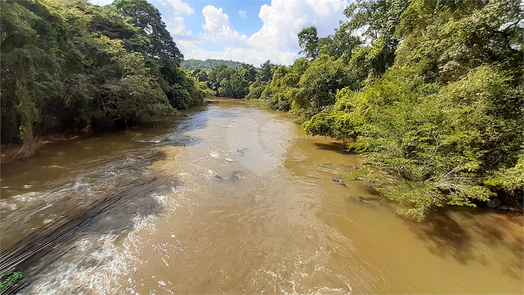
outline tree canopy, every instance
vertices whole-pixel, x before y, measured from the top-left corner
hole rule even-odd
[[[93,5],[84,0],[65,1],[49,0],[3,1],[0,13],[2,37],[1,44],[2,58],[1,113],[2,143],[21,142],[27,148],[25,153],[30,154],[35,136],[51,132],[72,129],[80,129],[89,126],[101,128],[149,116],[172,114],[178,109],[200,102],[207,93],[204,84],[200,84],[178,66],[183,57],[165,27],[157,10],[145,0],[118,0],[112,5],[102,7]]]

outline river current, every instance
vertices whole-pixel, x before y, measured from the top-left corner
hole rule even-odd
[[[29,294],[297,294],[501,294],[523,294],[523,231],[522,216],[491,210],[467,208],[434,212],[426,221],[417,224],[394,215],[398,205],[380,198],[363,182],[346,182],[344,186],[331,180],[335,177],[343,177],[360,165],[363,159],[345,152],[343,144],[326,138],[305,136],[289,114],[268,111],[254,103],[230,99],[217,99],[212,103],[186,111],[181,118],[158,121],[122,132],[54,144],[28,160],[2,165],[1,212],[1,248],[5,249],[33,231],[57,218],[73,216],[93,202],[117,191],[125,193],[124,197],[86,224],[70,239],[41,262],[43,266],[23,292]]]

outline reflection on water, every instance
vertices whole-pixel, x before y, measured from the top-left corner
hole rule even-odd
[[[495,212],[464,209],[436,212],[422,224],[403,220],[392,213],[397,205],[376,197],[366,184],[351,182],[344,186],[332,181],[332,177],[342,177],[359,165],[359,157],[344,153],[344,145],[327,139],[306,137],[288,115],[266,111],[244,101],[219,99],[219,103],[188,111],[186,118],[154,123],[157,127],[131,129],[125,132],[56,145],[27,161],[2,166],[1,212],[3,249],[57,216],[69,216],[110,193],[147,179],[154,179],[150,183],[129,189],[127,195],[108,210],[94,217],[70,240],[32,270],[37,276],[24,292],[57,294],[144,293],[158,294],[203,293],[383,293],[523,293],[523,218]]]

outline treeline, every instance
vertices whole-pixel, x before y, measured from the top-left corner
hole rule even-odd
[[[243,63],[230,60],[210,59],[204,60],[206,61],[190,59],[186,59],[184,60],[183,60],[181,66],[189,70],[201,69],[206,70],[210,70],[217,66],[222,65],[228,66],[238,70],[239,69],[240,69],[243,64]]]
[[[272,109],[295,112],[305,118],[304,128],[307,133],[348,140],[350,150],[363,156],[368,161],[350,178],[370,181],[380,193],[390,199],[411,205],[410,209],[398,211],[402,214],[420,219],[432,208],[450,205],[473,206],[497,197],[522,205],[524,178],[523,127],[523,9],[519,0],[476,1],[370,0],[355,0],[345,10],[348,21],[340,25],[333,35],[319,38],[315,27],[304,28],[298,35],[304,58],[297,59],[292,66],[278,66],[270,81],[251,84],[248,98],[265,99]]]
[[[256,69],[253,65],[242,63],[239,69],[238,69],[225,65],[219,65],[210,70],[201,69],[199,68],[191,71],[191,75],[200,82],[206,82],[208,87],[213,91],[216,96],[236,98],[254,98],[255,88],[259,89],[263,89],[273,77],[273,74],[277,66],[272,64],[269,60],[262,64],[260,69]],[[252,90],[254,90],[252,94],[248,95]]]
[[[93,5],[84,0],[34,0],[8,1],[2,0],[0,13],[2,34],[1,45],[2,60],[1,67],[1,143],[24,143],[24,154],[31,155],[35,136],[51,132],[91,127],[98,128],[130,123],[135,120],[149,116],[174,114],[176,110],[200,103],[205,96],[211,94],[204,83],[199,83],[180,67],[183,57],[166,28],[157,9],[145,0],[117,0],[111,5],[102,7]]]

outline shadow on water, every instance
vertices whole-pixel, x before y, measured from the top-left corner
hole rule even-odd
[[[430,252],[443,258],[449,256],[464,264],[475,261],[484,265],[489,264],[487,260],[483,249],[490,249],[497,248],[503,253],[510,253],[510,256],[501,257],[499,262],[503,272],[507,275],[515,278],[522,279],[524,253],[522,233],[512,231],[513,224],[518,230],[522,223],[522,215],[511,215],[503,212],[479,211],[483,209],[459,208],[437,210],[431,214],[421,223],[409,222],[410,229],[421,239],[428,242],[427,247]],[[495,225],[500,222],[500,226]]]
[[[474,259],[472,252],[472,243],[470,235],[452,218],[444,211],[437,211],[430,215],[422,223],[412,223],[411,228],[421,239],[432,242],[428,249],[434,254],[444,257],[448,255],[452,256],[460,262],[465,263],[469,260]]]
[[[345,154],[345,155],[350,154],[348,151],[347,143],[343,142],[339,142],[323,143],[315,142],[317,143],[313,143],[320,149],[323,150],[332,151],[340,153]]]

